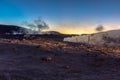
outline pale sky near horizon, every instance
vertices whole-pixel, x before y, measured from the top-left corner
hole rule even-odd
[[[95,32],[96,25],[97,26],[101,24],[105,27],[105,30],[116,29],[120,29],[120,0],[1,0],[0,3],[0,22],[4,24],[10,24],[21,25],[22,21],[31,21],[36,18],[39,17],[40,17],[50,26],[50,30],[54,30],[59,31],[63,33],[72,34],[91,33]]]

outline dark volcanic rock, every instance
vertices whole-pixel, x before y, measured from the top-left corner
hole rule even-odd
[[[10,25],[1,25],[0,23],[0,34],[8,34],[19,33],[26,34],[26,29],[18,26]]]
[[[51,61],[54,59],[50,56],[45,57],[41,58],[42,61],[47,61],[45,62]]]
[[[69,43],[60,41],[62,37],[50,35],[6,35],[2,35],[5,36],[4,38],[0,36],[0,80],[119,80],[120,78],[120,47],[116,48],[100,46],[90,46],[82,44]],[[33,36],[35,38],[30,38]]]

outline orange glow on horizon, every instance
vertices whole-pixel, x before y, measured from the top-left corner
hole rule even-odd
[[[57,25],[51,24],[53,25],[49,25],[51,26],[49,30],[46,31],[57,31],[64,34],[91,34],[100,32],[98,31],[95,30],[97,25],[98,24],[88,25],[90,26],[86,25],[81,25],[75,26],[77,25],[73,26],[75,25],[71,26],[73,25],[67,25],[63,26],[61,25]],[[114,27],[114,25],[107,24],[106,24],[103,31],[101,31],[102,32],[112,30],[120,29],[120,26],[119,25],[115,25],[117,27]]]
[[[90,29],[88,28],[79,28],[69,27],[71,28],[67,27],[64,27],[60,28],[55,28],[48,30],[51,31],[57,31],[64,34],[89,34],[96,33],[95,29],[91,28]]]
[[[77,25],[73,26],[75,25],[71,26],[73,25],[67,25],[63,26],[59,25],[61,26],[57,25],[59,26],[55,25],[51,25],[50,29],[46,31],[57,31],[64,34],[89,34],[98,33],[100,32],[95,30],[97,25],[98,24],[94,24],[92,25],[87,26],[89,25],[81,25],[75,26]],[[120,25],[113,25],[108,24],[104,25],[104,30],[103,31],[99,31],[102,32],[107,31],[120,29]],[[117,27],[114,27],[115,26]]]

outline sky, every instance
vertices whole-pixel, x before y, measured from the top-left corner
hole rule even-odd
[[[105,30],[118,29],[120,29],[120,0],[0,0],[0,23],[3,24],[8,24],[19,25],[21,26],[23,21],[27,21],[31,22],[32,21],[38,17],[41,17],[50,27],[49,31],[50,30],[53,30],[58,31],[62,33],[71,34],[79,34],[88,33],[92,33],[96,32],[95,29],[98,25],[103,25]]]

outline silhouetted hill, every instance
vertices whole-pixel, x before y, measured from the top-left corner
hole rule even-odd
[[[27,29],[23,28],[19,26],[11,25],[6,25],[0,24],[0,34],[14,34],[18,33],[21,34],[19,33],[23,34],[27,33]]]
[[[41,33],[43,34],[47,34],[51,35],[51,34],[55,35],[59,35],[63,33],[61,33],[56,31],[45,31]]]

